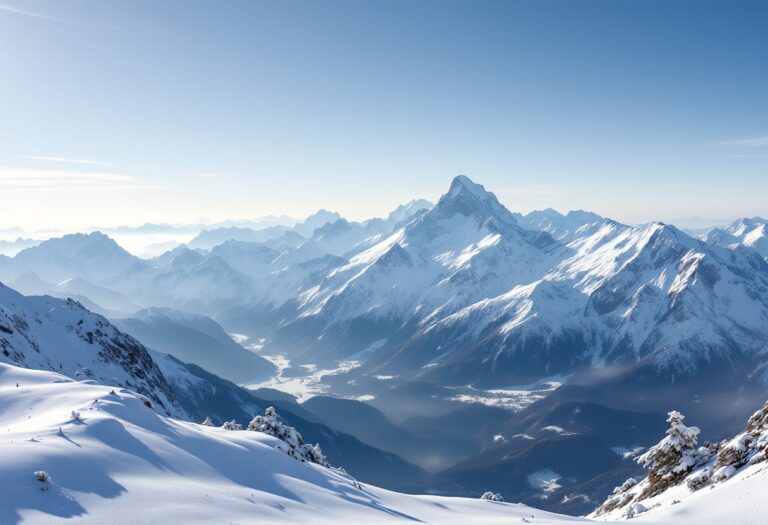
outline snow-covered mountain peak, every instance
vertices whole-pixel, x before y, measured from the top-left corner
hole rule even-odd
[[[13,263],[19,273],[33,272],[47,282],[60,282],[73,277],[81,277],[94,282],[110,280],[131,269],[139,269],[146,266],[145,262],[129,253],[110,237],[100,232],[94,232],[87,234],[72,234],[50,239],[20,252],[13,258]]]
[[[741,236],[755,228],[766,225],[767,220],[760,217],[756,216],[755,217],[741,218],[730,225],[727,229],[732,235]]]
[[[448,218],[454,215],[459,214],[467,217],[473,216],[482,222],[490,218],[504,226],[515,225],[516,221],[512,214],[501,204],[493,193],[486,190],[482,185],[475,183],[462,174],[453,179],[449,191],[441,197],[437,204],[426,214],[438,218]]]
[[[725,228],[714,228],[709,231],[700,237],[705,242],[732,249],[743,246],[754,250],[764,258],[768,259],[768,220],[758,217],[752,217],[750,218],[743,218],[735,221]]]

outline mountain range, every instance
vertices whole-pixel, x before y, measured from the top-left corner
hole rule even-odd
[[[550,209],[523,214],[508,211],[491,191],[460,175],[435,205],[420,200],[398,208],[386,218],[353,223],[327,211],[303,226],[271,225],[262,230],[221,228],[203,236],[197,248],[190,242],[149,260],[133,256],[103,233],[77,234],[49,240],[0,260],[0,279],[26,293],[72,297],[71,308],[89,308],[114,320],[116,326],[148,346],[152,358],[171,390],[158,399],[172,415],[244,420],[268,401],[277,404],[310,435],[322,424],[341,437],[320,443],[332,451],[341,438],[366,451],[350,469],[373,475],[372,457],[388,456],[411,475],[398,488],[421,492],[479,496],[492,485],[546,508],[569,513],[587,513],[638,467],[621,452],[651,446],[671,402],[701,423],[710,440],[732,434],[768,395],[768,264],[763,248],[766,220],[745,219],[697,238],[660,221],[633,227],[583,210],[562,214]],[[289,384],[305,389],[301,403],[268,390]],[[393,468],[376,481],[392,487],[397,477]],[[98,367],[74,361],[65,375]],[[265,358],[281,363],[278,382],[267,379],[275,368]],[[592,458],[588,465],[568,460],[579,455]],[[129,376],[111,375],[121,383],[137,381]],[[33,366],[58,371],[38,359]]]

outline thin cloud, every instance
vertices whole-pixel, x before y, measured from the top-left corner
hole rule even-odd
[[[52,16],[42,13],[21,9],[5,4],[0,4],[0,11],[3,11],[23,16],[49,20],[56,21],[61,21],[61,20]]]
[[[78,191],[109,190],[150,189],[155,186],[145,184],[132,176],[105,172],[67,171],[51,170],[40,170],[10,167],[0,167],[0,188],[3,192],[24,193],[48,191],[63,191],[74,190]]]
[[[768,134],[763,136],[755,137],[735,140],[727,141],[722,144],[728,145],[753,146],[768,146]]]
[[[67,163],[99,166],[108,167],[113,165],[106,162],[92,160],[76,159],[66,158],[62,157],[46,156],[28,155],[23,157],[25,158],[33,160]]]

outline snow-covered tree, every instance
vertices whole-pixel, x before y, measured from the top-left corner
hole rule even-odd
[[[699,460],[699,452],[697,447],[698,427],[687,427],[683,422],[685,418],[679,411],[670,411],[667,420],[670,426],[666,433],[666,437],[638,458],[638,462],[649,471],[648,476],[648,485],[638,499],[643,499],[654,496],[669,487],[682,481],[685,477],[697,464]]]
[[[210,416],[207,416],[201,423],[201,425],[207,426],[211,427],[214,426],[212,419],[211,420]]]
[[[491,491],[487,491],[479,498],[482,500],[486,500],[499,502],[503,502],[504,500],[501,494],[499,493],[495,493]]]
[[[593,513],[596,517],[623,509],[621,516],[629,518],[660,504],[659,502],[649,504],[644,501],[660,494],[670,487],[684,483],[690,491],[696,491],[707,486],[713,487],[719,483],[729,479],[745,468],[768,459],[768,402],[764,407],[752,415],[745,430],[730,440],[717,443],[706,443],[702,446],[697,447],[698,428],[683,425],[684,417],[678,412],[670,412],[668,421],[670,425],[665,438],[638,458],[639,462],[649,470],[648,474],[641,482],[631,479],[613,490],[613,494]]]
[[[279,439],[282,443],[281,449],[290,456],[301,461],[307,461],[318,464],[325,467],[331,467],[318,444],[312,445],[305,443],[300,433],[293,427],[282,422],[273,407],[268,407],[265,411],[265,416],[255,416],[246,429],[253,431],[263,432]]]
[[[224,422],[221,428],[222,428],[226,430],[241,430],[243,429],[242,425],[238,423],[233,419],[233,420]]]
[[[724,467],[730,467],[739,468],[747,464],[768,460],[768,402],[764,407],[753,414],[748,421],[745,431],[723,444],[722,449],[719,453],[717,463],[718,471],[715,475],[716,478],[727,479],[730,470],[725,470]]]

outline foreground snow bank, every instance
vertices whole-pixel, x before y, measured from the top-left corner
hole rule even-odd
[[[145,397],[124,389],[97,385],[90,381],[76,382],[57,373],[0,365],[0,524],[90,523],[104,525],[162,523],[166,524],[259,523],[403,523],[409,521],[440,524],[471,524],[486,525],[530,522],[544,524],[574,523],[584,520],[551,514],[522,505],[471,499],[404,495],[357,483],[345,473],[295,460],[278,449],[279,440],[260,432],[224,430],[168,418],[157,414]]]
[[[481,525],[529,523],[557,525],[592,522],[587,519],[556,515],[522,505],[476,499],[404,495],[359,483],[344,473],[292,458],[281,450],[279,439],[260,432],[227,430],[176,420],[158,414],[147,398],[128,390],[98,385],[91,381],[77,382],[56,373],[0,364],[0,524],[92,523],[101,525],[298,523],[383,524],[408,522]],[[679,523],[748,525],[766,523],[768,475],[765,462],[744,466],[729,479],[691,493],[684,482],[642,502],[649,509],[637,509],[633,522],[664,524]],[[622,519],[617,512],[599,519]]]

